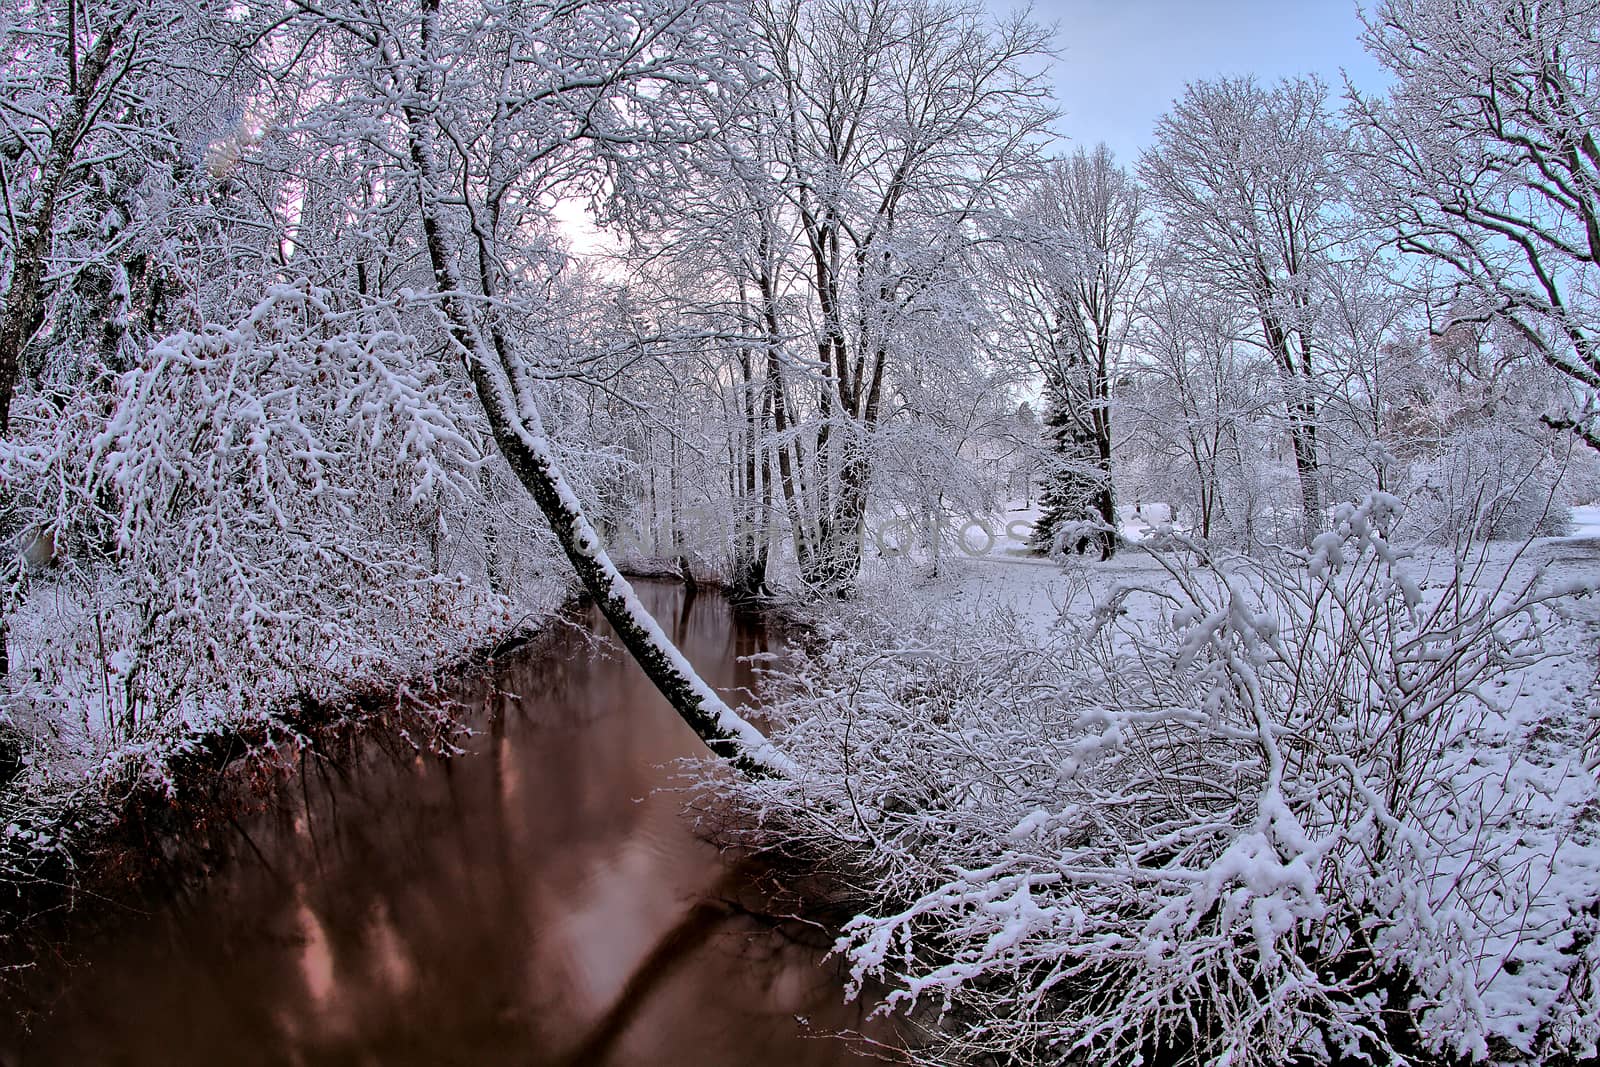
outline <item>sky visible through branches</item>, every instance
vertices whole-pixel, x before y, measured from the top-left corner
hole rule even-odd
[[[1056,24],[1060,58],[1054,69],[1054,84],[1063,115],[1055,128],[1075,145],[1090,148],[1103,140],[1123,163],[1131,163],[1149,142],[1154,122],[1193,80],[1252,73],[1264,83],[1291,75],[1315,73],[1337,91],[1346,72],[1358,89],[1370,92],[1385,89],[1391,80],[1358,42],[1361,25],[1354,0],[1041,0],[1030,9],[1036,21]],[[1003,15],[1023,6],[1006,0],[987,0],[990,11]]]

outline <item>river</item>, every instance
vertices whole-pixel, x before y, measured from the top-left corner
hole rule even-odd
[[[843,1004],[841,979],[816,942],[759,916],[762,891],[747,859],[709,844],[686,809],[674,761],[704,750],[614,642],[594,611],[560,634],[464,682],[459,693],[473,730],[460,756],[442,760],[397,743],[362,742],[348,760],[304,760],[305,772],[277,777],[266,802],[228,826],[208,877],[145,887],[139,908],[67,946],[74,965],[49,980],[50,1010],[27,1036],[0,1039],[6,1065],[358,1065],[814,1067],[867,1061],[861,1046],[831,1035],[857,1029],[888,1038],[859,1005]],[[735,697],[754,684],[747,656],[769,646],[764,624],[712,595],[688,596],[677,586],[642,582],[640,596],[710,682]]]

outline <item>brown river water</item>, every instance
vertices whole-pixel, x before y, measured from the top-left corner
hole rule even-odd
[[[48,1011],[26,1036],[0,1035],[3,1067],[47,1065],[361,1065],[804,1067],[870,1062],[864,1046],[833,1035],[862,1029],[879,1041],[892,1035],[843,999],[841,978],[817,942],[759,915],[763,891],[748,862],[707,842],[686,810],[673,761],[704,749],[614,643],[590,638],[610,631],[592,610],[582,625],[510,659],[461,688],[474,732],[453,760],[418,755],[405,745],[366,743],[337,767],[312,761],[275,791],[265,809],[236,821],[213,873],[196,883],[146,887],[144,906],[69,947],[75,966],[50,986]],[[739,658],[768,648],[764,625],[713,595],[688,596],[675,586],[641,583],[640,596],[710,682],[737,698],[754,684],[751,666]]]

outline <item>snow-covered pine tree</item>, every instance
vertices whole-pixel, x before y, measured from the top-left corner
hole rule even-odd
[[[1006,248],[1007,287],[1001,318],[1023,374],[1043,380],[1046,405],[1045,427],[1050,440],[1041,502],[1044,512],[1032,544],[1043,551],[1098,549],[1102,559],[1111,557],[1117,546],[1112,470],[1111,386],[1131,317],[1146,250],[1143,193],[1103,144],[1051,162],[1036,179]]]
[[[1094,407],[1101,402],[1073,391],[1060,374],[1052,371],[1046,378],[1046,407],[1043,424],[1050,443],[1039,497],[1041,513],[1029,542],[1032,548],[1045,553],[1071,552],[1084,553],[1097,549],[1101,559],[1109,559],[1115,549],[1115,511],[1110,465],[1109,441],[1094,432]]]

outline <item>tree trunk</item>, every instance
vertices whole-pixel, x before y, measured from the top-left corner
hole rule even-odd
[[[734,712],[706,682],[661,630],[609,556],[559,466],[535,408],[517,406],[507,368],[514,363],[507,338],[490,323],[491,346],[482,335],[472,304],[463,299],[459,273],[448,251],[438,198],[441,183],[433,150],[431,118],[415,103],[401,108],[408,130],[408,151],[417,172],[420,214],[429,261],[450,337],[460,351],[496,442],[511,468],[543,512],[578,577],[637,664],[674,709],[712,751],[753,777],[792,774],[793,766],[754,726]],[[433,23],[438,13],[438,0],[423,0],[422,52],[431,52]],[[433,99],[432,68],[424,63],[415,76],[417,95],[423,100]]]
[[[849,596],[860,573],[867,500],[871,471],[870,461],[858,447],[848,446],[850,451],[840,464],[838,487],[833,500],[833,510],[825,524],[823,537],[808,569],[802,576],[808,583],[834,595]]]
[[[1111,442],[1108,432],[1099,435],[1097,445],[1099,452],[1100,484],[1094,496],[1094,509],[1104,527],[1100,535],[1101,561],[1112,559],[1118,544],[1118,529],[1114,491],[1111,468]]]
[[[1117,547],[1118,535],[1112,467],[1112,432],[1110,412],[1110,367],[1109,324],[1101,321],[1098,325],[1095,375],[1093,383],[1094,407],[1090,415],[1100,483],[1093,496],[1093,508],[1103,528],[1099,536],[1101,561],[1112,559]]]
[[[767,558],[765,510],[756,503],[763,489],[758,459],[766,415],[765,390],[758,397],[752,367],[752,354],[747,347],[738,351],[740,378],[737,397],[742,425],[738,433],[728,435],[735,451],[731,472],[735,493],[733,553],[729,590],[736,598],[753,599],[761,595],[765,585]]]
[[[613,564],[559,468],[548,443],[538,427],[528,427],[505,405],[503,388],[481,359],[475,359],[470,372],[500,449],[549,522],[578,577],[618,635],[628,652],[684,721],[718,754],[749,775],[762,776],[791,773],[790,764],[753,725],[737,715],[699,675],[642,606],[630,584]]]
[[[812,548],[815,542],[802,509],[804,487],[800,480],[804,462],[798,438],[791,444],[786,439],[793,428],[789,416],[789,408],[780,355],[781,333],[777,315],[776,297],[770,276],[764,275],[760,280],[763,309],[764,342],[766,351],[766,403],[771,409],[774,432],[778,439],[773,444],[781,491],[790,523],[797,565],[803,573],[811,564]]]
[[[51,147],[40,173],[39,183],[14,255],[11,278],[0,314],[0,438],[9,433],[10,409],[19,375],[22,352],[44,321],[45,271],[53,243],[54,214],[90,114],[91,100],[107,70],[125,27],[120,23],[104,27],[93,49],[80,65],[77,61],[75,40],[66,42],[75,73],[70,99],[51,137]]]
[[[1324,519],[1321,498],[1320,475],[1317,451],[1315,413],[1309,400],[1291,401],[1290,432],[1300,490],[1304,525],[1303,538],[1308,545],[1322,529]]]
[[[1300,490],[1303,527],[1302,540],[1307,546],[1322,528],[1323,520],[1316,435],[1316,407],[1311,395],[1309,342],[1302,335],[1301,345],[1306,363],[1304,369],[1297,368],[1289,342],[1289,333],[1268,308],[1261,307],[1260,317],[1264,335],[1278,368],[1285,395],[1289,431]]]

